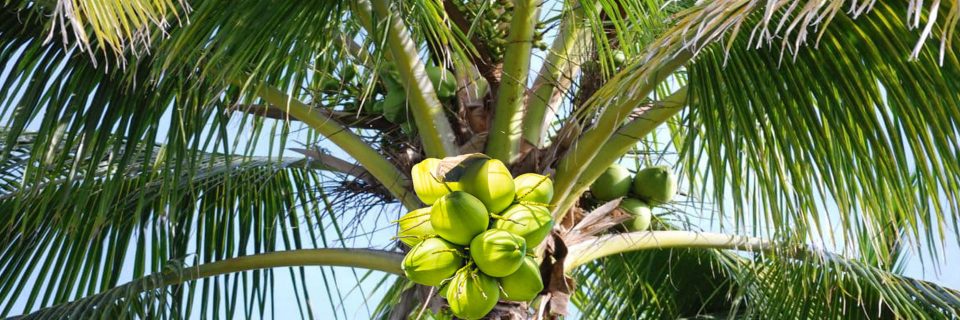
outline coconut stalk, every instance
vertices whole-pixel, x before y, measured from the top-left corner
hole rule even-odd
[[[310,126],[339,147],[356,160],[378,181],[410,211],[421,206],[420,202],[410,190],[406,175],[360,138],[338,122],[298,100],[292,98],[276,88],[264,86],[257,90],[259,96],[271,104],[281,107],[291,116]]]
[[[427,76],[423,62],[419,58],[415,44],[401,17],[391,10],[389,2],[382,0],[364,1],[357,2],[356,7],[362,16],[375,17],[376,21],[370,19],[366,27],[373,34],[377,34],[376,26],[385,25],[385,34],[388,52],[392,55],[392,61],[395,65],[400,75],[402,84],[427,156],[441,158],[458,154],[455,136],[449,121],[444,113],[442,105],[430,80]]]
[[[683,87],[671,95],[653,104],[639,116],[620,128],[600,149],[585,171],[580,176],[574,187],[575,193],[582,194],[608,167],[614,163],[643,137],[650,133],[658,126],[679,112],[686,105],[687,95],[687,87]]]
[[[585,31],[581,22],[583,18],[583,10],[581,5],[568,1],[568,5],[577,6],[569,15],[564,16],[561,21],[559,34],[555,39],[532,87],[533,91],[527,102],[526,111],[523,120],[523,137],[526,142],[538,148],[543,147],[547,127],[546,123],[553,118],[563,98],[570,88],[574,76],[578,71],[585,55],[578,51],[590,45],[591,37],[585,37]]]
[[[503,75],[497,94],[497,99],[494,111],[494,116],[486,146],[487,155],[506,164],[510,164],[518,154],[521,137],[523,114],[522,108],[526,97],[526,87],[534,36],[538,19],[539,8],[536,1],[528,0],[516,0],[514,6],[513,17],[507,37],[507,44],[504,56]]]
[[[555,186],[556,197],[552,203],[555,207],[553,213],[557,221],[561,221],[564,216],[586,189],[586,187],[577,187],[584,183],[588,186],[599,173],[591,179],[585,179],[577,184],[579,177],[593,166],[598,166],[603,163],[592,163],[601,148],[622,123],[660,83],[691,59],[693,53],[683,50],[660,61],[651,61],[638,72],[641,85],[628,97],[624,97],[624,102],[607,108],[602,112],[594,128],[587,131],[571,146],[567,154],[559,160]],[[681,109],[655,105],[638,116],[645,119],[647,132],[651,131]],[[621,80],[632,71],[638,71],[628,67],[605,85],[599,92],[618,92]],[[612,161],[601,167],[606,168]],[[619,157],[622,153],[614,156]]]
[[[603,257],[626,252],[655,249],[680,248],[727,249],[750,251],[761,251],[772,250],[776,248],[775,244],[758,238],[717,233],[682,231],[642,231],[636,232],[605,235],[592,238],[569,247],[567,258],[564,265],[564,271],[568,273],[577,267]]]
[[[404,256],[400,253],[369,249],[358,249],[354,248],[340,249],[326,248],[322,249],[304,249],[265,253],[233,258],[177,270],[154,273],[113,288],[100,294],[89,296],[71,303],[82,304],[102,299],[116,299],[191,281],[221,275],[254,270],[283,267],[320,266],[333,266],[361,268],[380,271],[402,276],[401,263]]]

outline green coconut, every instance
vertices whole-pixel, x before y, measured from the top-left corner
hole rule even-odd
[[[474,196],[462,191],[455,191],[442,197],[435,202],[431,210],[431,225],[439,236],[457,245],[468,245],[474,237],[486,230],[489,224],[489,216],[482,202]]]
[[[406,95],[402,89],[391,89],[386,95],[383,101],[383,111],[384,118],[393,123],[402,123],[406,116]]]
[[[516,204],[501,213],[501,217],[495,222],[495,228],[510,232],[524,238],[528,248],[535,248],[545,239],[552,229],[554,222],[549,210],[546,206],[526,204]]]
[[[325,78],[321,83],[321,87],[322,91],[329,92],[333,92],[340,91],[341,87],[341,83],[340,80],[333,78]]]
[[[438,286],[445,280],[453,276],[462,265],[463,261],[459,247],[449,242],[439,238],[429,238],[421,242],[412,248],[405,257],[401,266],[407,278],[416,283],[429,286]]]
[[[623,51],[619,50],[615,50],[612,57],[613,59],[614,66],[618,68],[622,66],[626,61],[626,57]]]
[[[503,296],[505,300],[516,301],[529,301],[533,299],[543,290],[544,286],[538,264],[533,257],[527,256],[518,270],[511,274],[500,279],[500,285],[503,291]]]
[[[503,277],[513,273],[521,266],[526,252],[526,248],[525,239],[519,236],[503,230],[497,229],[490,229],[480,234],[473,239],[470,244],[470,254],[474,262],[481,271],[489,276],[498,277]]]
[[[401,131],[405,134],[409,136],[414,136],[417,131],[417,129],[414,123],[408,120],[408,121],[399,124]]]
[[[637,174],[633,182],[632,192],[642,200],[646,201],[649,205],[660,205],[671,201],[677,190],[677,179],[668,166],[655,166],[642,169]]]
[[[490,213],[498,213],[510,206],[514,199],[515,195],[515,188],[512,175],[505,165],[501,161],[494,159],[474,162],[465,169],[459,181],[462,190],[480,199]]]
[[[398,227],[398,238],[404,243],[412,247],[421,242],[425,238],[437,234],[432,227],[430,220],[430,207],[426,207],[411,211],[397,219]]]
[[[472,268],[463,268],[457,271],[448,285],[446,297],[451,310],[456,317],[469,320],[479,319],[487,315],[496,305],[500,295],[498,281],[494,278],[477,271]]]
[[[632,218],[624,222],[624,226],[630,231],[643,231],[648,229],[650,225],[652,215],[651,208],[647,203],[637,199],[631,198],[625,198],[620,204],[619,208],[632,216]]]
[[[407,121],[400,124],[400,132],[402,132],[408,136],[413,137],[417,132],[417,127],[414,123],[407,120]]]
[[[413,166],[411,170],[411,176],[415,193],[422,202],[428,205],[432,205],[439,198],[453,191],[460,189],[459,184],[455,182],[442,182],[432,174],[441,161],[440,159],[432,158],[428,158]]]
[[[342,69],[341,73],[343,82],[351,82],[354,78],[356,75],[356,71],[354,67],[352,66],[347,66]]]
[[[380,101],[376,101],[369,105],[369,108],[365,108],[363,111],[368,113],[375,114],[379,114],[383,112],[383,106],[384,104],[382,100]]]
[[[527,173],[516,177],[514,181],[516,192],[516,200],[519,201],[533,202],[537,203],[548,204],[552,200],[554,191],[552,180],[545,176],[532,173]]]
[[[445,68],[436,66],[429,66],[425,68],[426,72],[434,87],[439,98],[450,98],[455,96],[457,87],[456,80],[454,74]]]
[[[489,90],[490,90],[488,81],[483,76],[478,76],[473,82],[475,90],[472,92],[475,99],[476,98],[481,98],[486,95]]]
[[[594,182],[590,188],[594,198],[603,201],[609,201],[626,195],[630,190],[632,177],[630,172],[625,168],[617,164],[613,164],[604,171]]]

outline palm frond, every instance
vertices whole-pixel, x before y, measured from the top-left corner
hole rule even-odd
[[[704,314],[721,314],[729,311],[728,294],[736,291],[737,285],[726,271],[720,260],[725,257],[708,250],[686,249],[669,250],[651,250],[611,256],[577,269],[574,275],[578,283],[578,289],[573,297],[573,301],[585,319],[656,319],[693,317]]]
[[[598,110],[602,110],[593,127],[586,131],[565,157],[560,161],[557,185],[562,194],[569,192],[573,197],[559,197],[553,200],[558,206],[554,213],[562,214],[599,174],[580,177],[585,168],[585,163],[602,167],[608,163],[595,164],[591,162],[598,149],[630,113],[632,109],[651,94],[656,85],[681,68],[705,49],[716,48],[715,43],[722,43],[727,50],[736,40],[746,38],[754,43],[748,47],[773,46],[776,39],[791,38],[794,42],[781,42],[786,46],[796,47],[805,44],[811,30],[825,30],[844,4],[838,1],[822,6],[820,1],[799,1],[732,1],[700,3],[684,11],[677,17],[676,24],[650,45],[642,57],[613,77],[590,98],[578,112],[590,114]],[[849,1],[851,16],[857,17],[869,11],[877,1]],[[939,19],[932,14],[928,22],[949,30],[958,23],[953,14]],[[919,1],[911,1],[911,9],[904,8],[900,15],[920,18],[925,9]],[[781,11],[791,12],[786,19],[772,20]],[[737,37],[743,31],[752,27],[754,31],[750,37]],[[949,44],[954,33],[941,34],[944,43]],[[938,2],[927,10],[932,13],[941,10]],[[927,39],[931,34],[922,34],[911,39]],[[941,52],[950,51],[945,47],[941,47]]]
[[[227,275],[238,272],[288,266],[300,266],[309,265],[356,266],[396,274],[401,274],[400,266],[403,256],[397,252],[363,249],[312,249],[258,254],[223,260],[206,264],[191,266],[168,265],[165,271],[152,274],[79,300],[42,309],[21,317],[25,319],[76,319],[99,318],[107,315],[122,314],[136,314],[141,316],[152,309],[162,312],[168,308],[164,306],[171,286],[191,282],[198,279]],[[230,306],[227,311],[228,316],[233,313]]]
[[[920,249],[920,240],[929,240],[926,250],[934,254],[942,243],[932,239],[948,225],[957,226],[960,202],[955,191],[960,183],[960,168],[957,164],[960,126],[960,97],[955,79],[960,79],[955,44],[956,34],[949,34],[944,56],[950,63],[939,67],[937,50],[930,48],[921,50],[913,63],[907,57],[917,36],[905,14],[911,9],[906,3],[895,1],[876,1],[870,11],[832,14],[829,26],[821,26],[817,50],[799,50],[793,58],[782,58],[782,51],[796,49],[792,45],[751,48],[748,39],[733,40],[724,48],[714,46],[704,50],[690,67],[690,99],[695,102],[685,120],[686,137],[682,147],[686,170],[704,173],[690,178],[705,182],[702,192],[720,202],[729,197],[735,200],[730,208],[721,208],[721,219],[730,218],[738,228],[758,227],[761,234],[776,236],[816,237],[827,243],[866,242],[860,249],[874,249],[900,242],[897,233],[885,230],[903,230],[904,244]],[[772,19],[799,21],[787,11],[772,11]],[[948,22],[934,24],[936,29],[949,28]],[[747,21],[758,24],[765,20],[755,16]],[[888,268],[896,259],[883,258]],[[836,226],[843,230],[834,235]]]
[[[166,30],[174,23],[180,23],[180,16],[189,12],[190,8],[184,0],[142,0],[130,1],[108,0],[79,1],[59,0],[45,0],[43,1],[19,1],[21,7],[34,7],[51,13],[52,28],[57,30],[48,34],[48,40],[53,40],[56,32],[61,35],[64,45],[70,45],[73,41],[68,38],[68,34],[74,39],[83,51],[87,51],[91,60],[96,61],[96,50],[102,51],[103,55],[111,58],[120,57],[123,63],[123,57],[131,52],[138,54],[149,51],[153,29]]]
[[[43,169],[63,172],[60,179],[6,183],[0,198],[0,229],[5,230],[0,249],[0,302],[4,314],[24,312],[58,305],[113,288],[125,277],[137,278],[181,264],[192,265],[283,249],[321,248],[342,246],[355,232],[334,227],[338,220],[358,218],[334,213],[328,208],[345,203],[355,207],[358,202],[341,199],[320,199],[327,194],[353,193],[334,176],[321,174],[313,164],[301,158],[283,159],[206,154],[191,165],[178,165],[169,159],[165,147],[149,151],[120,149],[116,155],[132,155],[129,171],[115,172],[108,159],[85,158],[74,167],[99,170],[72,172],[72,166],[50,166]],[[210,279],[175,287],[161,295],[149,295],[131,308],[159,317],[190,315],[193,301],[200,301],[206,309],[210,301],[242,299],[250,313],[266,312],[262,303],[277,277],[273,271],[258,271],[248,275]],[[31,135],[24,135],[0,171],[6,176],[15,176],[30,168]],[[302,278],[291,277],[294,287],[309,287]],[[236,306],[212,304],[207,312]],[[120,266],[130,266],[133,272],[121,271]],[[357,222],[339,222],[346,227]]]
[[[960,309],[960,292],[873,267],[859,259],[827,253],[802,245],[793,245],[783,242],[754,253],[740,253],[715,249],[656,249],[623,253],[601,259],[576,270],[575,274],[581,285],[574,301],[586,318],[704,318],[853,319],[899,318],[906,319],[956,318]]]

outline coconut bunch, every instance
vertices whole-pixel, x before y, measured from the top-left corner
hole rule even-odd
[[[667,166],[657,166],[649,167],[639,170],[635,176],[625,168],[614,163],[591,185],[590,189],[595,200],[608,201],[624,197],[619,206],[621,210],[631,215],[633,218],[623,223],[628,231],[643,231],[649,228],[652,216],[651,208],[670,202],[677,191],[677,178]]]
[[[372,103],[370,112],[382,114],[387,121],[399,125],[405,132],[414,130],[412,119],[407,106],[407,95],[405,90],[400,82],[401,80],[393,65],[388,63],[385,67],[387,70],[383,79],[384,85],[386,90],[381,99]],[[453,73],[447,69],[441,66],[425,66],[426,75],[427,75],[436,91],[438,98],[444,101],[448,101],[456,97],[457,85],[455,77]]]
[[[406,276],[415,283],[440,288],[440,294],[447,299],[452,313],[462,319],[479,319],[488,314],[501,299],[520,302],[533,300],[543,288],[538,262],[534,254],[535,249],[549,234],[553,226],[553,220],[547,205],[553,197],[553,183],[547,176],[529,173],[514,178],[503,163],[494,159],[477,159],[462,166],[455,182],[435,174],[441,160],[431,158],[415,165],[412,170],[414,189],[420,201],[431,206],[409,212],[398,219],[399,229],[397,238],[411,247],[402,264]]]

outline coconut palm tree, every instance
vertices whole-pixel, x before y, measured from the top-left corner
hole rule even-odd
[[[553,233],[539,250],[545,289],[530,303],[500,302],[489,318],[594,318],[943,319],[960,317],[959,292],[903,275],[906,254],[918,254],[932,267],[957,235],[960,203],[960,76],[957,1],[834,0],[702,1],[639,0],[345,1],[4,0],[0,12],[0,120],[0,315],[30,318],[225,318],[275,317],[283,307],[305,318],[351,317],[340,309],[324,315],[314,305],[328,301],[335,308],[350,291],[371,289],[347,284],[349,279],[374,284],[370,315],[384,319],[451,317],[435,289],[406,281],[399,266],[407,248],[396,241],[377,241],[397,228],[386,222],[423,205],[413,192],[409,172],[422,159],[481,153],[509,164],[513,173],[540,172],[554,178]],[[682,179],[679,197],[656,209],[651,231],[623,232],[618,201],[600,202],[588,192],[590,184],[615,162],[633,169],[668,164]],[[274,301],[284,277],[291,279],[294,301]]]

